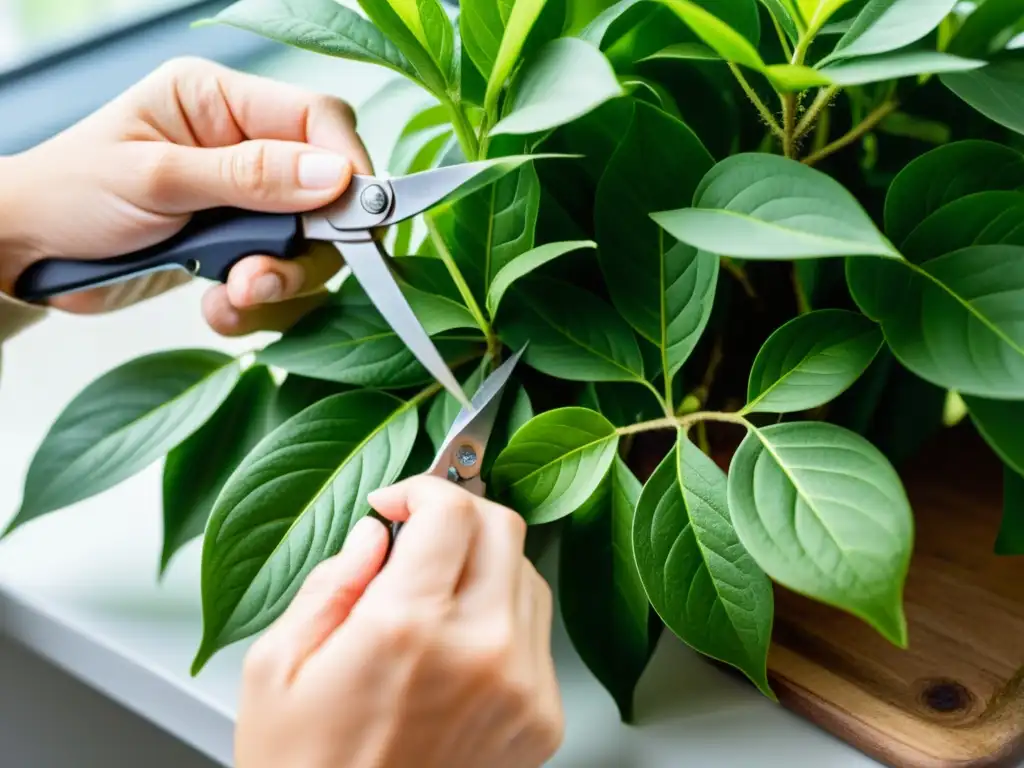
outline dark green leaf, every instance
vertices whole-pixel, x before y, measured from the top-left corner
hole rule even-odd
[[[901,247],[914,228],[947,203],[977,192],[993,190],[1010,190],[1024,187],[1024,157],[1018,151],[993,142],[977,140],[965,140],[931,150],[912,161],[894,179],[887,194],[885,206],[885,229],[891,240]]]
[[[798,316],[775,331],[760,350],[751,369],[748,387],[748,403],[743,412],[788,413],[811,409],[830,402],[853,384],[866,370],[882,346],[883,338],[879,327],[861,314],[839,309],[823,309]]]
[[[957,55],[973,57],[986,57],[1004,49],[1015,29],[1024,18],[1024,7],[1019,0],[984,0],[969,14],[949,44],[948,50]]]
[[[1024,474],[1024,432],[1021,428],[1024,411],[1024,401],[1000,401],[968,396],[963,397],[971,418],[978,431],[996,454],[1002,459],[1003,463],[1019,475]]]
[[[931,260],[920,266],[903,261],[848,260],[847,273],[851,293],[863,312],[881,324],[890,349],[906,367],[929,382],[964,394],[997,399],[1017,399],[1024,387],[1024,246],[989,245],[965,248]]]
[[[571,514],[585,504],[603,481],[616,455],[619,438],[614,426],[600,414],[584,408],[568,407],[545,412],[535,417],[516,432],[496,460],[491,473],[491,486],[497,496],[505,500],[531,524],[549,523]]]
[[[395,272],[403,282],[424,292],[438,295],[449,299],[455,302],[461,302],[459,292],[447,268],[442,260],[432,256],[406,256],[392,260],[392,265]]]
[[[593,241],[573,241],[548,243],[532,249],[514,258],[498,270],[490,284],[487,296],[487,310],[493,318],[504,294],[513,283],[538,268],[560,256],[578,249],[597,247]]]
[[[617,427],[623,427],[654,419],[664,415],[663,410],[651,391],[642,385],[633,383],[588,383],[584,389],[580,401],[581,405],[602,414]]]
[[[621,96],[623,92],[607,59],[594,46],[575,38],[562,38],[548,43],[523,65],[513,85],[504,116],[491,131],[491,135],[539,133],[572,121],[588,113],[608,100]]]
[[[759,153],[744,153],[729,158],[719,163],[706,175],[695,193],[694,207],[652,214],[653,219],[675,237],[699,249],[724,256],[753,259],[791,259],[830,256],[900,256],[891,244],[883,237],[854,196],[829,176],[796,161],[779,156]]]
[[[619,381],[642,380],[644,373],[643,361],[637,341],[629,327],[610,307],[597,297],[571,284],[553,280],[528,277],[520,281],[521,288],[514,289],[503,302],[503,311],[498,320],[498,332],[504,342],[517,350],[528,344],[523,358],[526,363],[537,370],[559,378],[578,381]]]
[[[289,373],[282,384],[278,387],[272,404],[268,410],[267,427],[266,431],[271,431],[306,408],[328,397],[348,390],[349,386],[333,382]]]
[[[773,596],[771,582],[741,545],[732,524],[727,503],[727,477],[717,465],[682,435],[673,449],[660,464],[641,492],[633,524],[633,545],[637,566],[649,599],[667,627],[697,651],[740,669],[766,695],[774,699],[767,677],[767,656],[773,620]]]
[[[452,24],[447,14],[437,0],[416,0],[417,8],[428,50],[430,54],[442,73],[452,73],[454,47],[455,43]],[[450,86],[458,86],[457,81],[452,81],[450,77],[446,77]]]
[[[891,52],[905,47],[920,40],[934,30],[953,9],[958,0],[870,0],[854,21],[848,32],[839,40],[834,50],[825,61]]]
[[[651,652],[648,633],[649,603],[634,560],[631,533],[634,511],[641,489],[639,482],[621,459],[617,456],[605,480],[588,500],[568,518],[561,532],[559,567],[559,600],[562,618],[571,641],[586,665],[613,697],[624,722],[632,722],[634,689],[648,662]]]
[[[901,600],[912,548],[913,522],[910,506],[897,473],[875,447],[854,433],[824,422],[783,423],[751,431],[735,454],[729,471],[728,494],[729,508],[739,539],[765,572],[783,586],[858,616],[895,644],[905,648],[908,634]]]
[[[205,23],[219,23],[245,30],[299,48],[322,54],[372,63],[387,67],[415,79],[420,79],[417,71],[395,44],[372,23],[351,9],[331,0],[238,0]]]
[[[461,407],[457,400],[448,392],[443,390],[434,399],[428,411],[424,426],[435,450],[439,450],[460,411]],[[484,358],[461,384],[466,396],[472,398],[487,374],[489,367],[489,360]]]
[[[177,350],[138,357],[104,374],[81,391],[62,411],[35,453],[27,473],[21,507],[7,529],[7,533],[36,518],[101,493],[141,471],[181,443],[206,422],[230,394],[241,374],[238,361],[220,352],[208,350]]]
[[[984,68],[966,72],[940,74],[942,83],[968,104],[987,118],[1020,134],[1024,134],[1024,60],[1009,59],[990,64]]]
[[[309,314],[278,340],[258,353],[257,358],[260,362],[305,376],[359,386],[399,388],[426,383],[431,377],[386,322],[354,279],[347,279],[331,302]],[[403,291],[418,319],[431,336],[455,329],[475,328],[476,324],[465,308],[451,300],[404,285]],[[459,337],[434,339],[438,348],[449,362],[470,357],[475,349],[475,334],[470,333]]]
[[[1024,555],[1024,478],[1009,468],[1004,467],[1003,474],[1004,478],[1003,487],[1003,517],[994,548],[995,554],[1003,556]]]
[[[274,403],[277,387],[268,370],[262,366],[254,366],[243,374],[232,392],[205,424],[167,454],[163,474],[163,538],[160,573],[164,572],[174,554],[189,542],[202,534],[215,501],[228,478],[271,426],[268,411]]]
[[[772,16],[779,24],[785,33],[790,43],[795,46],[799,42],[800,34],[796,20],[796,14],[790,0],[760,0],[763,5],[767,8]]]
[[[267,627],[281,615],[309,572],[320,562],[338,552],[352,526],[370,510],[365,496],[372,490],[392,483],[407,462],[417,434],[416,402],[405,403],[381,392],[359,391],[332,396],[303,411],[263,439],[248,456],[223,489],[211,514],[204,541],[202,570],[203,639],[192,668],[195,675],[216,651]]]
[[[909,234],[901,249],[908,260],[920,264],[947,253],[975,245],[1007,244],[1024,246],[1024,193],[1016,191],[991,191],[971,194],[944,205],[928,217]]]
[[[688,205],[703,175],[712,167],[713,159],[688,127],[647,103],[635,102],[631,124],[602,176],[596,192],[594,218],[598,257],[612,299],[619,312],[636,330],[662,350],[663,366],[673,374],[685,361],[702,333],[714,297],[718,268],[718,257],[673,242],[649,215],[666,207]],[[656,175],[649,172],[651,166],[660,169]]]

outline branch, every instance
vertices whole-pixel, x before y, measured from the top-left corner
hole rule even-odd
[[[676,429],[687,430],[695,424],[706,421],[735,424],[750,428],[750,424],[743,416],[733,413],[703,411],[679,417],[668,417],[620,427],[615,431],[621,436],[664,429]]]
[[[894,100],[886,102],[879,106],[846,134],[823,148],[807,157],[802,161],[805,165],[812,166],[824,159],[857,141],[867,134],[898,107],[898,102]]]
[[[840,90],[840,86],[832,86],[828,88],[822,88],[804,116],[796,127],[794,140],[798,140],[806,134],[813,126],[818,116],[823,109],[827,107],[836,94]]]
[[[785,157],[792,158],[794,153],[795,138],[795,122],[797,106],[797,101],[795,93],[787,93],[781,96],[782,103],[783,119],[784,124],[783,129],[783,152]]]
[[[758,111],[762,119],[768,126],[773,133],[781,139],[784,136],[782,130],[774,116],[750,85],[741,71],[738,66],[731,62],[728,65],[730,69],[748,98]]]

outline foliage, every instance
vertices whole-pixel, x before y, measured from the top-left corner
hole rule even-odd
[[[470,392],[510,349],[530,345],[505,397],[484,472],[489,494],[560,538],[560,605],[571,639],[628,720],[633,718],[633,692],[663,626],[703,654],[735,667],[772,697],[766,662],[773,624],[773,582],[858,616],[897,646],[909,642],[901,598],[913,543],[912,512],[895,466],[940,425],[945,401],[956,395],[1005,467],[1007,513],[995,547],[1002,554],[1024,554],[1024,443],[1017,429],[1024,404],[1024,58],[1015,42],[1024,25],[1024,9],[1012,0],[632,0],[598,2],[466,0],[454,21],[436,0],[359,0],[360,11],[330,0],[240,0],[213,19],[301,48],[385,66],[424,89],[426,100],[399,136],[389,170],[402,174],[464,159],[534,157],[504,164],[483,189],[439,207],[394,234],[394,269],[416,312]],[[202,534],[203,638],[195,669],[226,645],[257,632],[278,616],[313,565],[338,550],[373,488],[424,469],[458,410],[397,339],[354,281],[346,280],[326,304],[249,360],[196,349],[167,352],[132,361],[95,381],[68,406],[38,449],[12,529],[110,487],[167,454],[164,495],[167,561],[188,540]]]

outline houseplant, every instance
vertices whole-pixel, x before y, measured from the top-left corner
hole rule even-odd
[[[989,0],[966,8],[952,0],[632,0],[598,8],[556,0],[465,0],[454,24],[435,0],[361,0],[362,15],[331,0],[240,0],[212,19],[321,53],[379,63],[423,87],[425,103],[402,130],[389,170],[396,175],[464,159],[538,154],[487,188],[423,218],[425,238],[409,225],[392,232],[393,266],[418,315],[471,390],[508,350],[530,343],[518,376],[507,392],[483,473],[491,494],[528,518],[540,543],[558,541],[562,616],[579,653],[631,721],[633,689],[664,626],[700,652],[739,669],[767,696],[774,582],[860,617],[897,646],[908,642],[901,596],[913,542],[913,516],[895,467],[933,432],[968,416],[1006,466],[1006,511],[996,546],[1007,555],[1024,549],[1024,440],[1011,427],[1024,399],[1023,256],[1024,60],[1013,42],[1024,20],[1019,1]],[[39,447],[26,479],[22,506],[6,532],[109,488],[164,456],[164,567],[180,546],[201,534],[204,634],[194,672],[220,648],[260,631],[280,614],[311,567],[339,549],[353,522],[368,512],[366,491],[424,469],[457,409],[387,328],[354,281],[346,280],[329,302],[261,351],[233,358],[213,350],[174,350],[138,358],[96,379],[67,406]]]

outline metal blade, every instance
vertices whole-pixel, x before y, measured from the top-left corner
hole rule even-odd
[[[456,201],[492,183],[525,163],[533,160],[536,156],[512,156],[437,168],[389,180],[396,199],[393,208],[379,226],[386,227],[410,218],[436,206]]]
[[[336,244],[352,274],[362,287],[376,308],[399,337],[433,377],[465,408],[472,409],[472,405],[441,355],[413,312],[389,270],[378,241]]]

